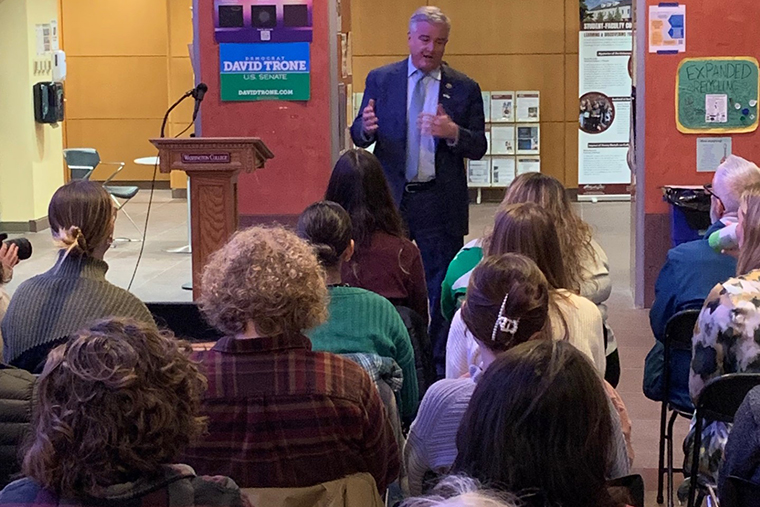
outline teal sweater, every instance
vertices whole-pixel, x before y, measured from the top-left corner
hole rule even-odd
[[[307,333],[315,351],[325,351],[337,354],[356,353],[374,354],[395,360],[403,372],[403,385],[401,393],[400,411],[402,418],[413,418],[418,405],[419,396],[414,354],[410,338],[403,321],[393,305],[386,299],[372,292],[355,287],[337,286],[330,288],[329,318],[325,324]]]

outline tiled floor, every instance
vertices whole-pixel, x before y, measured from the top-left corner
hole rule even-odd
[[[619,343],[622,367],[621,381],[618,390],[624,399],[632,419],[635,454],[635,471],[644,475],[647,487],[647,505],[656,506],[655,499],[659,420],[659,405],[646,399],[641,392],[644,359],[653,341],[648,322],[648,311],[634,309],[630,285],[630,203],[584,203],[578,205],[584,219],[594,226],[597,232],[596,237],[609,256],[614,291],[608,303],[610,324],[615,332]],[[190,255],[165,252],[166,250],[183,246],[187,243],[187,209],[185,200],[172,200],[168,191],[155,191],[144,253],[131,290],[144,301],[190,301],[191,293],[180,288],[182,284],[189,281],[191,274]],[[28,235],[35,248],[35,256],[17,266],[14,279],[8,287],[10,293],[23,280],[51,267],[55,258],[49,231]],[[141,244],[137,242],[120,242],[105,256],[110,266],[107,279],[118,285],[127,287],[132,276]],[[473,205],[471,212],[471,237],[480,236],[490,227],[496,204]],[[144,223],[149,191],[142,190],[125,209],[139,225]],[[139,239],[140,235],[123,216],[117,220],[116,235]],[[682,420],[677,425],[677,442],[682,442],[687,423]],[[676,467],[682,462],[680,446],[676,445]]]

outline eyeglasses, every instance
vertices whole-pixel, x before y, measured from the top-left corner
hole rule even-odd
[[[702,186],[708,196],[714,197],[719,201],[721,205],[725,206],[722,201],[722,200],[718,195],[714,193],[712,184],[706,184]]]

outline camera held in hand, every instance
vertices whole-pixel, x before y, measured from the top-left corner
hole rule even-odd
[[[0,241],[8,245],[16,244],[18,251],[17,255],[19,260],[25,260],[31,257],[33,250],[31,242],[25,238],[7,239],[9,234],[5,233],[0,233]]]

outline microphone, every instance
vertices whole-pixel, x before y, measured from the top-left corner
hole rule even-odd
[[[193,90],[192,95],[195,99],[195,105],[192,117],[193,123],[196,119],[201,103],[202,102],[206,92],[208,91],[208,86],[204,83],[199,83],[195,89]]]

